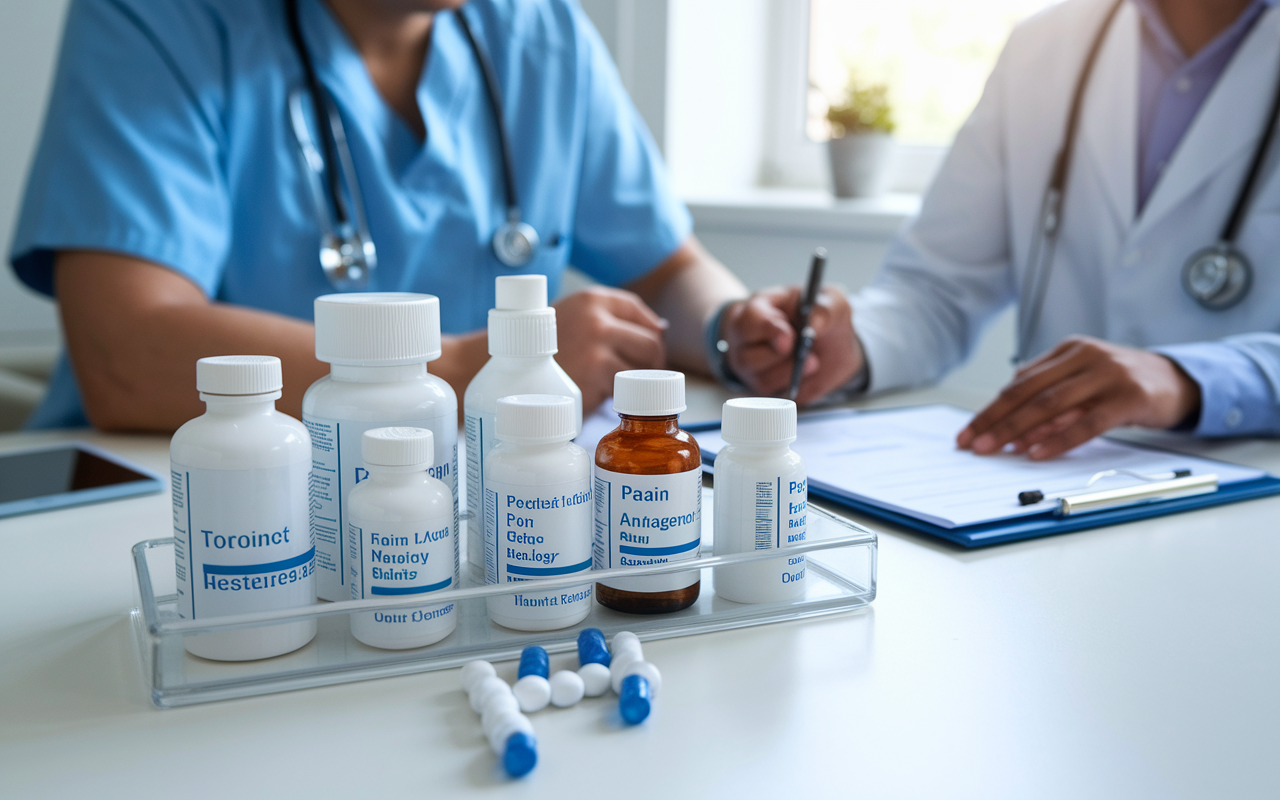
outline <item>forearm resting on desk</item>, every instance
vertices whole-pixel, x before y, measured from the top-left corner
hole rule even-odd
[[[281,411],[300,418],[304,391],[330,369],[314,357],[314,329],[311,323],[260,310],[210,301],[194,283],[172,270],[128,256],[92,251],[61,252],[56,260],[55,285],[69,355],[79,383],[86,414],[95,427],[106,430],[172,431],[204,410],[195,387],[195,363],[200,357],[235,354],[272,355],[281,358],[284,377],[283,395],[276,405]],[[483,332],[444,338],[442,358],[431,364],[431,371],[448,381],[459,395],[487,358],[486,337]]]

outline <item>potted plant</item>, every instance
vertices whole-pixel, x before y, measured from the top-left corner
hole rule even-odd
[[[864,82],[851,68],[841,98],[830,104],[826,115],[830,128],[829,152],[835,195],[842,198],[874,196],[882,192],[886,166],[892,142],[891,135],[895,126],[887,85],[883,83]]]

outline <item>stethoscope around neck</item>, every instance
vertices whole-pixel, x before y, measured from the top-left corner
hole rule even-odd
[[[1026,287],[1030,302],[1021,304],[1019,311],[1018,350],[1014,362],[1021,362],[1038,328],[1052,269],[1056,244],[1061,225],[1067,181],[1085,91],[1106,35],[1124,0],[1118,0],[1111,7],[1092,43],[1074,89],[1062,144],[1054,160],[1049,182],[1044,194],[1029,254]],[[1278,80],[1263,134],[1254,152],[1247,176],[1238,193],[1235,202],[1215,244],[1193,253],[1183,266],[1181,280],[1184,291],[1204,309],[1222,311],[1233,307],[1243,300],[1252,286],[1254,270],[1249,258],[1235,245],[1269,149],[1280,113],[1280,84]]]
[[[304,85],[288,93],[288,109],[291,127],[299,148],[310,193],[321,228],[320,263],[328,281],[339,291],[366,289],[377,266],[377,251],[369,233],[367,215],[341,115],[320,82],[301,29],[297,0],[285,0],[289,34],[304,71]],[[494,68],[474,36],[463,12],[454,12],[480,68],[498,134],[506,202],[506,218],[493,235],[490,246],[499,262],[512,269],[528,265],[541,242],[535,229],[523,221],[517,193],[510,142],[502,111],[503,104]],[[308,95],[320,137],[319,147],[312,137],[305,110]],[[349,208],[341,189],[345,184],[350,201]]]

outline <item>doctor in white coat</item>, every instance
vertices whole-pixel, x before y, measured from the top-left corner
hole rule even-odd
[[[1051,458],[1119,424],[1184,428],[1205,436],[1280,434],[1280,146],[1262,147],[1280,82],[1280,10],[1266,0],[1070,0],[1024,21],[1012,34],[974,112],[959,133],[916,218],[901,231],[873,283],[850,298],[828,290],[813,321],[819,335],[802,386],[802,404],[839,389],[886,390],[935,382],[969,356],[986,323],[1009,303],[1019,303],[1020,368],[1013,382],[958,435],[958,444],[984,454],[1012,447],[1035,458]],[[796,287],[766,291],[723,308],[710,335],[729,344],[721,369],[758,392],[778,393],[787,387],[794,334],[789,323],[800,293]],[[1246,195],[1234,245],[1251,264],[1248,284],[1230,308],[1208,309],[1184,286],[1184,266],[1193,255],[1217,243],[1240,195]],[[1048,185],[1077,85],[1081,84],[1079,118],[1068,158],[1059,228],[1046,265],[1034,263]],[[1098,47],[1091,75],[1081,82],[1090,47]],[[1044,301],[1037,306],[1035,282],[1044,282]]]

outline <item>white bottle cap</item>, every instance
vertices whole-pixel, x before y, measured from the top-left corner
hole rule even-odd
[[[792,400],[773,398],[736,398],[723,403],[721,436],[727,444],[785,444],[794,441],[797,436],[797,406]]]
[[[197,361],[197,390],[203,394],[238,396],[266,394],[282,391],[282,371],[280,358],[272,356],[240,356],[203,357]]]
[[[683,373],[666,370],[628,370],[616,373],[614,381],[614,411],[619,414],[638,416],[669,416],[679,414],[685,410],[685,377]]]
[[[434,437],[430,430],[411,427],[386,427],[369,430],[363,434],[361,451],[363,460],[367,466],[416,468],[424,470],[432,465],[434,460]]]
[[[433,295],[408,293],[352,293],[319,296],[314,303],[316,358],[322,362],[352,366],[389,366],[421,363],[438,359],[441,354],[439,299]]]
[[[495,435],[499,440],[520,444],[545,444],[569,441],[577,435],[575,404],[571,398],[563,396],[538,394],[504,396],[497,401],[495,425]]]
[[[496,305],[488,314],[488,348],[491,356],[538,356],[553,355],[558,351],[555,309],[548,307],[546,277],[542,275],[499,276],[495,281]]]
[[[498,276],[495,281],[496,310],[521,311],[541,309],[547,307],[547,284],[545,274]]]

